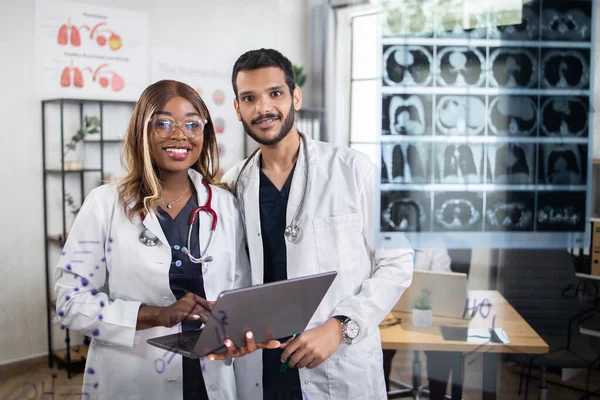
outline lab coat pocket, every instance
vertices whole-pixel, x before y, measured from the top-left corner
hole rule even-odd
[[[336,270],[337,271],[348,271],[356,269],[360,264],[361,249],[364,247],[362,215],[358,213],[354,213],[337,216],[321,218],[313,220],[313,225],[316,250],[319,268],[321,272]]]

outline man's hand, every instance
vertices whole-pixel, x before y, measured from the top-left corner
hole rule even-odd
[[[337,349],[343,339],[341,322],[332,318],[324,324],[320,326],[304,332],[294,340],[293,337],[280,346],[284,349],[280,362],[284,363],[290,355],[289,367],[306,368],[313,369],[329,358]]]

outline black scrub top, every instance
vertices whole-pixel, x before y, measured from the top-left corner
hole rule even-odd
[[[261,230],[264,260],[264,283],[275,282],[287,279],[286,245],[284,235],[286,224],[286,213],[288,197],[295,168],[294,166],[280,192],[261,170],[260,175],[259,197]],[[279,371],[282,364],[280,360],[283,349],[263,349],[263,400],[283,399],[290,400],[302,400],[301,385],[297,368],[288,368],[286,372]],[[282,341],[288,339],[282,337]]]
[[[160,225],[167,240],[171,245],[172,257],[169,273],[169,279],[170,287],[177,300],[181,299],[187,292],[192,292],[201,297],[206,298],[204,287],[201,264],[194,264],[180,249],[187,246],[187,239],[191,212],[198,206],[197,194],[193,190],[193,195],[174,220],[165,210],[158,208]],[[199,359],[192,359],[182,356],[183,380],[183,400],[207,400],[208,396],[205,386]],[[199,251],[198,235],[199,229],[199,223],[197,218],[192,230],[190,246],[192,254],[198,257]],[[199,329],[201,325],[201,321],[186,320],[182,321],[182,331],[187,331]]]

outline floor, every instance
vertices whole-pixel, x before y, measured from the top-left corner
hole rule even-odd
[[[65,371],[56,369],[49,370],[44,359],[37,359],[14,368],[0,367],[0,400],[72,400],[86,398],[81,394],[82,374],[76,374],[70,381]],[[517,394],[520,367],[502,362],[499,372],[499,400],[524,398],[523,393],[519,398]],[[465,387],[463,395],[463,400],[480,400],[482,396],[480,392],[482,363],[481,358],[474,360],[467,360],[465,367]],[[392,378],[407,382],[411,382],[413,352],[399,352],[393,360]],[[557,386],[550,383],[548,391],[548,400],[560,399],[568,400],[581,398],[584,392],[578,392]],[[585,383],[585,374],[581,373],[568,381],[563,383],[578,387],[583,388]],[[600,372],[595,370],[591,380],[594,391],[600,389]],[[537,399],[537,380],[532,379],[530,385],[529,399]],[[553,374],[548,374],[548,381],[561,383],[560,376]],[[423,362],[423,377],[425,374],[425,366]],[[595,396],[597,400],[600,396]]]

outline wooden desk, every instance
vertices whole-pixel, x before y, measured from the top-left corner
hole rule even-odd
[[[383,349],[408,350],[423,350],[461,352],[483,352],[484,363],[483,374],[483,399],[496,399],[496,387],[498,353],[507,353],[543,354],[548,352],[548,346],[544,341],[516,311],[498,291],[491,291],[473,290],[468,293],[469,307],[473,307],[474,302],[479,305],[486,298],[491,304],[490,308],[484,307],[476,312],[475,316],[469,320],[438,317],[434,317],[432,327],[426,328],[415,328],[411,322],[411,313],[399,312],[390,313],[386,319],[396,317],[402,318],[402,324],[380,329]],[[476,344],[464,342],[443,340],[440,325],[476,328],[490,328],[494,327],[504,329],[511,343],[507,344]]]

